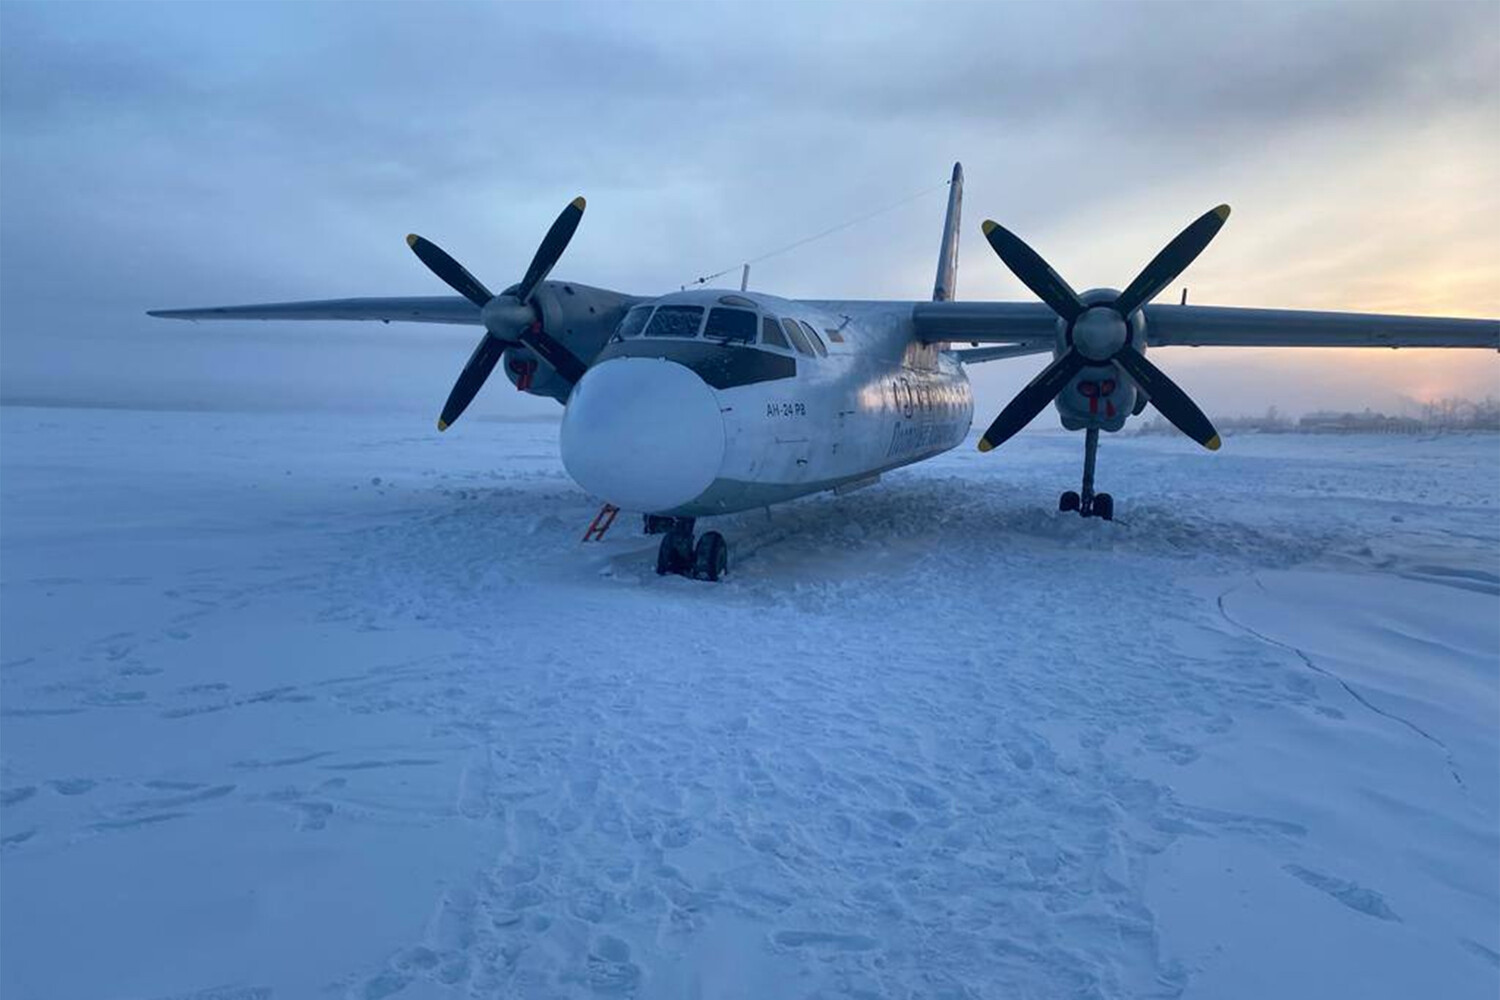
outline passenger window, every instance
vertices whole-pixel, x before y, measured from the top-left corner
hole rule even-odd
[[[628,311],[616,329],[615,340],[627,339],[639,336],[645,327],[651,315],[652,306],[638,306]]]
[[[827,349],[823,342],[814,329],[807,323],[799,320],[798,322],[805,332],[809,341],[814,347],[819,355],[823,357],[827,357]]]
[[[782,323],[787,335],[798,352],[810,356],[816,355],[805,335],[794,320],[783,318]]]
[[[691,338],[696,336],[705,310],[698,306],[662,306],[657,309],[645,331],[645,337],[656,337]]]
[[[778,321],[775,317],[765,316],[762,322],[762,342],[768,344],[790,350],[791,348],[784,334]]]
[[[756,337],[757,317],[755,313],[743,309],[716,307],[710,310],[704,333],[705,338],[749,344],[754,344]]]

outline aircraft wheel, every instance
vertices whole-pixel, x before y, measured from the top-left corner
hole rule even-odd
[[[1073,491],[1067,491],[1061,494],[1059,501],[1059,511],[1064,512],[1076,511],[1080,509],[1080,498],[1078,493]]]
[[[1113,500],[1110,493],[1101,493],[1095,496],[1093,504],[1093,515],[1107,521],[1113,521]]]
[[[727,572],[727,544],[720,533],[713,531],[705,532],[698,542],[694,555],[693,575],[696,579],[708,581],[718,581]]]
[[[658,550],[656,573],[660,576],[672,574],[677,575],[684,575],[693,568],[694,556],[690,535],[685,539],[677,532],[670,532],[663,535]]]

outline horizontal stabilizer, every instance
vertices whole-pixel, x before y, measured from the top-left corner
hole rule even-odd
[[[978,348],[957,350],[953,353],[965,364],[971,364],[1029,356],[1050,352],[1052,348],[1048,345],[1030,344],[1012,344]]]

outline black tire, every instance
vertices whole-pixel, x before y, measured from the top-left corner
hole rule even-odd
[[[1078,493],[1073,491],[1067,491],[1061,494],[1059,501],[1059,511],[1064,512],[1076,511],[1080,509],[1080,498]]]
[[[691,536],[685,536],[675,531],[663,535],[658,550],[656,570],[657,575],[685,575],[693,568],[694,558]]]
[[[720,532],[710,531],[703,534],[699,540],[694,554],[693,575],[696,579],[708,581],[718,581],[727,573],[727,544]]]
[[[1094,498],[1093,507],[1093,515],[1107,521],[1113,521],[1113,497],[1107,493],[1100,493]]]

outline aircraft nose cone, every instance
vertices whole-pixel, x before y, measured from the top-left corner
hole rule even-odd
[[[561,431],[561,454],[566,471],[583,489],[621,507],[650,513],[669,511],[693,501],[710,486],[719,473],[725,450],[725,433],[719,403],[712,389],[693,371],[672,361],[652,358],[616,358],[589,368],[574,388],[565,411]]]

